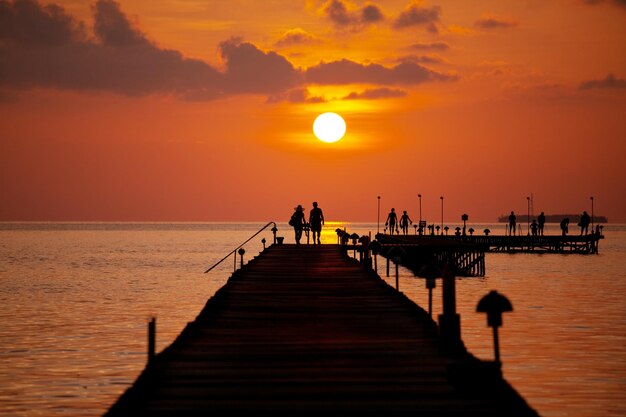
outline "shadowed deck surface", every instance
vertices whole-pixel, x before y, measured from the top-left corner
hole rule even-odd
[[[223,415],[254,411],[270,411],[274,414],[292,415],[376,413],[380,415],[464,416],[533,416],[537,415],[491,364],[480,362],[466,352],[453,356],[444,355],[437,344],[437,328],[426,312],[388,285],[372,272],[364,270],[359,263],[341,253],[337,245],[307,246],[273,245],[236,272],[208,302],[195,321],[188,325],[174,343],[156,356],[135,382],[107,412],[105,416],[182,416]]]

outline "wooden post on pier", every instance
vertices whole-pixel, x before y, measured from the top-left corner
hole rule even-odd
[[[442,300],[443,308],[443,314],[439,315],[440,336],[440,340],[444,349],[450,352],[454,352],[458,351],[462,348],[461,344],[460,329],[460,315],[456,313],[456,305],[455,278],[449,266],[446,264],[443,268]]]
[[[156,318],[152,317],[148,324],[148,364],[153,360],[155,356],[156,338]]]
[[[395,268],[395,287],[398,292],[399,290],[399,264],[401,260],[401,258],[397,256],[397,257],[394,258]]]

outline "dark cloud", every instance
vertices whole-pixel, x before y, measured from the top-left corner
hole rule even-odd
[[[32,37],[27,43],[11,42],[0,42],[0,53],[3,58],[0,62],[0,85],[16,88],[49,87],[76,90],[103,90],[131,96],[155,93],[171,93],[183,96],[192,90],[196,95],[199,90],[207,97],[217,97],[223,93],[218,89],[220,73],[201,61],[185,58],[177,51],[160,49],[146,40],[145,36],[130,25],[116,2],[109,0],[99,0],[94,7],[95,40],[83,36],[82,26],[78,24],[58,6],[40,6],[33,1],[17,0],[15,2],[1,1],[0,6],[4,20],[8,15],[9,27],[15,27],[37,19],[45,29],[45,34],[56,41],[50,45]]]
[[[475,26],[484,29],[492,29],[509,28],[517,26],[518,23],[510,20],[500,18],[492,17],[485,17],[480,19],[475,22]]]
[[[258,93],[269,94],[291,88],[300,83],[300,74],[286,58],[272,51],[268,52],[261,51],[252,44],[234,38],[219,44],[222,55],[226,61],[225,90],[230,93]]]
[[[323,13],[332,21],[335,26],[345,28],[357,29],[365,27],[370,24],[373,24],[384,20],[384,15],[380,7],[374,4],[368,4],[357,10],[349,10],[345,3],[341,0],[328,0],[322,8]]]
[[[178,51],[159,48],[131,23],[121,10],[118,3],[112,0],[98,0],[94,6],[94,40],[84,36],[83,27],[58,6],[41,6],[32,0],[0,1],[0,56],[0,86],[15,88],[49,87],[76,90],[103,90],[125,95],[138,96],[156,93],[171,94],[190,99],[205,100],[232,94],[259,93],[270,94],[288,89],[298,84],[300,73],[284,58],[273,52],[263,52],[251,44],[233,39],[223,42],[219,47],[226,64],[226,72],[221,72],[200,60],[186,58]],[[29,34],[24,26],[36,22],[38,29]]]
[[[434,42],[430,43],[419,43],[413,44],[409,47],[412,49],[420,51],[427,51],[431,50],[442,51],[447,50],[450,48],[449,44],[448,44],[444,42]]]
[[[375,23],[384,20],[384,15],[382,11],[378,6],[373,4],[369,4],[364,7],[361,11],[361,21],[368,23]]]
[[[281,37],[275,44],[280,47],[297,45],[302,44],[314,43],[319,41],[316,37],[311,34],[300,28],[296,28],[288,31],[284,33]]]
[[[12,2],[4,0],[0,2],[0,40],[4,43],[11,43],[48,46],[65,44],[74,40],[85,38],[84,26],[75,20],[60,7],[54,4],[41,6],[34,0],[16,0]]]
[[[113,1],[99,1],[93,6],[94,16],[94,33],[104,44],[114,46],[145,45],[149,43],[144,34],[140,32],[138,28],[135,28],[121,10],[119,4]]]
[[[348,95],[343,98],[345,100],[363,99],[367,100],[371,100],[389,98],[394,98],[403,97],[407,95],[405,91],[396,89],[382,88],[377,88],[375,89],[368,89],[361,92],[352,92]]]
[[[595,88],[604,89],[619,89],[626,88],[626,79],[621,79],[616,77],[612,74],[608,74],[605,79],[590,80],[582,82],[579,87],[581,90],[590,89],[597,89]]]
[[[411,4],[397,17],[393,23],[393,26],[397,29],[402,29],[415,26],[421,26],[426,27],[427,30],[434,33],[438,33],[437,25],[440,20],[441,9],[439,6],[423,7],[417,4]]]
[[[267,100],[268,103],[275,103],[287,101],[293,103],[316,103],[327,102],[323,97],[316,96],[312,96],[309,91],[305,88],[297,88],[278,94],[270,95]]]
[[[626,0],[582,0],[583,3],[590,5],[611,4],[621,7],[626,8]]]
[[[418,63],[431,64],[439,64],[445,62],[444,58],[434,55],[411,55],[405,56],[399,59],[400,62],[405,62],[405,61]]]
[[[439,73],[412,62],[404,62],[392,67],[387,67],[377,64],[361,64],[345,59],[327,63],[323,62],[307,69],[305,74],[307,82],[322,84],[344,84],[359,83],[389,85],[403,85],[416,84],[431,81],[451,81],[456,79],[455,76]]]
[[[125,15],[115,0],[97,0],[93,6],[94,19],[93,34],[87,34],[84,25],[77,21],[62,8],[54,5],[42,5],[33,0],[0,0],[0,97],[13,97],[19,89],[52,88],[80,91],[104,91],[129,96],[143,96],[151,94],[165,94],[191,100],[209,100],[236,94],[264,94],[270,97],[269,101],[320,102],[324,98],[311,96],[303,87],[307,82],[332,85],[362,83],[385,85],[406,85],[432,81],[451,81],[456,77],[428,69],[415,62],[403,62],[390,68],[377,64],[362,64],[347,60],[319,64],[307,70],[297,69],[284,57],[272,51],[264,51],[250,43],[234,37],[219,44],[219,51],[224,61],[224,70],[220,71],[201,60],[186,58],[178,51],[161,48],[152,41]],[[297,31],[284,38],[285,42],[303,42],[308,38],[305,31]],[[369,21],[377,20],[375,9],[371,7],[367,13]]]
[[[340,0],[330,0],[324,5],[323,9],[328,18],[335,24],[339,26],[344,26],[353,23],[354,19],[348,10],[346,5]]]

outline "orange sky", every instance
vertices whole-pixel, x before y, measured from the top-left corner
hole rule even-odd
[[[168,0],[164,1],[0,0],[0,221],[36,220],[139,221],[286,221],[294,206],[318,201],[328,220],[376,221],[378,194],[383,214],[392,206],[418,218],[418,193],[422,194],[423,217],[436,223],[440,217],[440,196],[444,196],[445,218],[458,223],[463,212],[473,221],[493,221],[512,210],[526,214],[528,196],[533,193],[535,212],[576,213],[591,209],[590,196],[594,196],[595,214],[607,215],[610,222],[626,222],[626,4],[623,0],[423,1]],[[328,145],[316,139],[312,131],[313,118],[325,111],[339,112],[347,122],[347,133],[341,141]]]

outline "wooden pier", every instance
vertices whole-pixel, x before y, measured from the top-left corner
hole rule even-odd
[[[353,415],[357,414],[447,416],[534,416],[538,415],[502,376],[499,362],[479,361],[466,350],[460,339],[451,346],[426,311],[382,280],[368,265],[349,257],[339,245],[293,245],[273,244],[234,273],[223,287],[212,297],[194,321],[189,323],[173,343],[151,359],[136,381],[110,408],[104,416],[176,416],[239,415],[246,412],[270,412],[274,415]]]
[[[447,264],[456,276],[485,276],[485,253],[488,249],[487,245],[480,243],[468,242],[455,239],[442,239],[438,237],[406,235],[391,235],[377,234],[376,239],[380,244],[380,254],[388,259],[396,259],[401,264],[417,273],[423,267],[430,264],[434,264],[440,267]]]
[[[546,253],[569,254],[581,254],[586,255],[599,253],[599,241],[605,237],[596,233],[592,233],[587,235],[568,235],[564,236],[558,235],[495,236],[476,235],[472,236],[444,236],[443,239],[454,239],[483,246],[486,250],[491,252],[526,253]]]
[[[586,255],[599,253],[599,241],[605,237],[599,233],[592,233],[587,235],[570,235],[566,236],[554,235],[539,236],[535,235],[523,236],[473,235],[398,235],[376,234],[376,241],[380,246],[379,253],[389,261],[391,260],[407,267],[417,274],[424,266],[432,264],[442,267],[447,264],[453,271],[456,276],[485,276],[485,253],[489,252],[553,254],[579,254]]]

